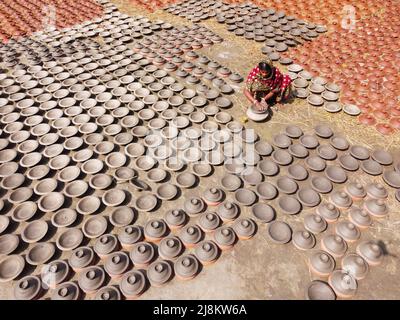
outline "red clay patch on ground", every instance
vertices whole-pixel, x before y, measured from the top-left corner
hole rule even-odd
[[[101,15],[104,9],[94,0],[5,0],[0,1],[0,18],[1,22],[0,31],[0,38],[4,41],[12,37],[29,35],[44,28],[53,22],[55,26],[60,29],[74,25]]]

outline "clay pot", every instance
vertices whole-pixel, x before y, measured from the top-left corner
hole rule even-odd
[[[335,300],[336,296],[332,288],[326,283],[322,281],[317,280],[313,280],[307,288],[306,295],[307,299],[310,300]]]
[[[4,258],[0,261],[0,280],[1,282],[5,282],[10,281],[16,278],[21,274],[25,267],[25,261],[21,256],[17,255],[11,255]]]
[[[166,283],[172,278],[173,272],[171,265],[164,261],[156,261],[149,266],[147,273],[148,278],[152,286],[159,287],[163,286]]]
[[[115,252],[111,254],[110,254],[105,261],[104,266],[105,271],[109,274],[111,278],[116,279],[120,278],[125,272],[128,268],[130,264],[130,262],[129,258],[127,254],[123,252]]]
[[[199,261],[197,259],[194,255],[182,255],[174,264],[174,270],[177,277],[182,280],[189,280],[193,278],[199,273],[200,269]]]
[[[219,255],[219,250],[217,245],[212,241],[207,240],[201,242],[196,245],[195,251],[195,255],[203,265],[208,265],[214,262],[218,259]]]
[[[18,281],[14,286],[14,295],[15,299],[20,300],[34,300],[38,298],[41,294],[42,292],[41,286],[42,284],[40,278],[36,276],[26,276]]]
[[[104,282],[105,278],[105,274],[104,270],[100,267],[96,266],[91,266],[93,267],[88,267],[83,271],[80,274],[78,280],[79,287],[86,293],[88,294],[92,294],[99,290]]]
[[[345,298],[349,298],[353,297],[356,293],[358,285],[357,286],[357,281],[349,274],[346,271],[342,270],[335,270],[330,276],[328,281],[330,285],[335,292],[338,297]]]
[[[161,241],[158,247],[160,257],[166,260],[170,260],[174,259],[181,254],[182,250],[182,244],[178,237],[167,237],[162,240]]]
[[[360,256],[356,254],[347,254],[342,260],[342,269],[346,272],[353,276],[355,280],[361,280],[365,278],[369,271],[369,266],[367,262]]]
[[[61,284],[53,291],[51,296],[51,300],[78,300],[80,297],[80,289],[78,285],[74,282],[65,282]]]
[[[310,256],[309,260],[309,264],[310,270],[319,276],[323,277],[327,277],[335,268],[335,261],[333,257],[328,253],[324,251],[316,251]]]
[[[101,259],[107,258],[107,256],[117,249],[118,245],[118,241],[116,236],[111,234],[106,234],[101,236],[101,237],[97,239],[94,245],[94,250]]]
[[[180,237],[184,245],[189,248],[193,247],[201,240],[203,236],[201,230],[198,226],[187,226],[182,229],[182,230],[180,234]]]
[[[130,252],[130,257],[135,266],[142,267],[148,266],[155,256],[155,254],[153,246],[146,242],[139,242],[134,244],[132,249]]]
[[[202,199],[196,197],[192,197],[185,201],[184,206],[185,212],[190,216],[194,216],[198,214],[203,211],[205,205]]]
[[[270,239],[271,240],[276,243],[280,244],[284,244],[290,241],[292,236],[292,231],[289,225],[284,222],[278,221],[273,221],[275,222],[271,222],[268,226],[267,233]]]
[[[339,258],[343,256],[347,250],[347,244],[345,240],[340,236],[331,234],[332,235],[327,235],[322,238],[321,241],[321,248],[326,251],[334,257]]]
[[[304,226],[306,230],[315,234],[321,233],[321,232],[325,231],[327,227],[327,223],[325,219],[321,216],[316,214],[309,214],[305,216],[304,221]]]
[[[94,257],[94,251],[89,247],[80,247],[73,250],[68,260],[68,262],[71,267],[75,272],[79,272],[90,265],[93,261]]]
[[[127,299],[134,299],[141,295],[142,294],[146,288],[146,278],[144,274],[139,270],[135,270],[125,273],[120,282],[120,286],[119,286],[122,293]]]

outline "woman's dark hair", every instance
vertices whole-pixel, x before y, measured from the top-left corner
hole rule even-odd
[[[267,73],[269,77],[270,74],[271,76],[272,69],[271,65],[266,62],[260,62],[258,66],[260,70]]]

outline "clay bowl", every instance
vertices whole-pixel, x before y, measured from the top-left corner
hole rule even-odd
[[[171,200],[176,197],[176,196],[178,193],[178,189],[175,185],[168,183],[164,183],[166,184],[161,184],[157,189],[156,191],[157,197],[161,199],[162,200]]]
[[[189,172],[182,172],[184,173],[179,173],[176,177],[176,182],[179,187],[186,188],[190,188],[194,186],[197,182],[198,179],[197,179],[196,175],[193,174]]]
[[[398,171],[390,170],[385,170],[382,177],[384,181],[385,182],[390,186],[394,188],[400,188],[400,173],[396,172]]]
[[[291,227],[290,229],[289,225],[284,222],[280,221],[273,221],[275,222],[271,222],[268,226],[267,233],[269,237],[269,239],[278,244],[283,244],[287,243],[291,240],[292,232]]]
[[[76,209],[80,214],[85,215],[93,214],[94,213],[100,208],[101,202],[99,198],[95,196],[86,196],[78,201],[77,206],[76,204]]]
[[[7,255],[11,253],[15,250],[16,250],[19,245],[20,241],[19,237],[17,235],[11,234],[5,234],[7,235],[0,236],[0,253],[3,255]]]
[[[72,209],[66,208],[58,211],[51,217],[51,221],[54,226],[58,228],[67,227],[71,225],[76,221],[77,217],[76,211]]]
[[[336,295],[332,288],[325,282],[318,280],[314,280],[307,286],[306,291],[306,298],[309,300],[336,300]]]
[[[235,193],[235,199],[241,204],[246,206],[250,206],[255,202],[257,198],[255,193],[252,191],[248,189],[238,189]]]
[[[29,250],[26,256],[26,261],[31,265],[35,266],[39,265],[44,264],[52,258],[55,252],[55,248],[54,244],[50,243],[37,243]]]
[[[4,258],[0,261],[0,282],[7,282],[12,280],[18,277],[22,272],[25,267],[25,262],[24,258],[18,255],[11,255]]]
[[[36,220],[26,225],[21,234],[21,237],[24,242],[29,243],[34,243],[39,241],[47,234],[48,228],[48,224],[44,221],[40,220]]]
[[[94,216],[92,217],[91,217],[85,221],[82,227],[82,230],[85,236],[92,239],[93,238],[97,238],[104,234],[106,232],[107,226],[107,221],[104,217],[100,216]]]
[[[146,194],[139,196],[135,201],[135,208],[140,211],[144,211],[147,212],[151,211],[156,207],[158,202],[156,197],[152,194]]]

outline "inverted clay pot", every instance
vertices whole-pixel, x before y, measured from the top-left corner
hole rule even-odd
[[[338,297],[343,298],[349,298],[353,297],[356,293],[358,288],[357,281],[349,274],[346,271],[342,270],[335,270],[330,276],[328,282],[329,284],[335,292]]]
[[[342,269],[346,272],[353,276],[356,280],[360,280],[364,279],[367,275],[369,271],[369,266],[367,262],[360,256],[354,253],[350,253],[352,254],[347,254],[342,260]]]
[[[363,242],[359,243],[356,249],[357,254],[361,256],[369,265],[374,266],[379,265],[382,261],[384,257],[383,251],[381,247],[379,245],[372,241],[361,241]]]
[[[309,259],[309,266],[311,271],[316,274],[322,277],[327,277],[335,268],[335,261],[333,257],[328,253],[324,251],[320,250],[313,252]]]
[[[346,241],[341,237],[342,236],[330,234],[332,235],[327,235],[322,238],[321,241],[321,248],[326,251],[334,257],[339,258],[343,256],[347,250],[348,247]]]

